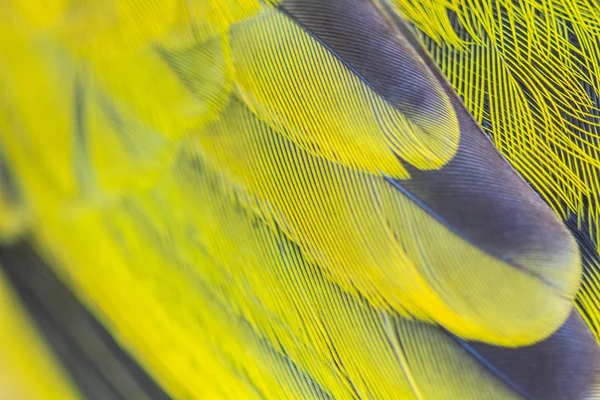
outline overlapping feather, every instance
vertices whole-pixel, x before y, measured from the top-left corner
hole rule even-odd
[[[0,145],[11,179],[0,197],[8,204],[8,186],[26,215],[21,220],[53,267],[149,372],[176,398],[459,398],[580,397],[589,393],[598,372],[598,349],[571,306],[581,273],[574,240],[495,152],[424,55],[383,4],[366,1],[285,1],[276,5],[240,0],[225,2],[57,2],[47,14],[23,0],[5,4],[0,17],[1,51]],[[434,13],[426,32],[448,38],[452,23]],[[548,367],[539,373],[529,367],[534,359],[545,359]],[[420,8],[407,6],[404,12],[416,22]],[[493,79],[504,80],[501,63]],[[577,94],[560,94],[565,102]],[[555,174],[574,174],[568,167]],[[519,110],[531,110],[522,101]]]
[[[552,0],[516,2],[499,0],[495,2],[428,0],[415,2],[389,1],[420,30],[422,40],[435,61],[449,79],[471,112],[493,138],[495,145],[559,215],[570,221],[572,229],[589,238],[585,243],[595,256],[586,259],[585,281],[578,302],[586,319],[598,338],[600,315],[600,297],[594,283],[598,278],[599,225],[600,171],[600,102],[598,94],[600,90],[600,15],[596,2]]]

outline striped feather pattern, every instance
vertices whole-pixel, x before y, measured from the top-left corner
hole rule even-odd
[[[589,237],[590,241],[581,242],[583,253],[593,252],[597,260],[599,248],[600,149],[599,144],[600,76],[600,13],[595,1],[561,1],[550,0],[515,2],[502,0],[493,2],[428,0],[415,2],[389,1],[393,6],[419,29],[422,41],[435,61],[464,100],[466,106],[492,137],[497,148],[560,216],[567,220],[577,236]],[[598,271],[596,263],[586,263],[586,280],[578,300],[597,337],[600,318],[600,299],[595,284]]]
[[[15,0],[0,6],[0,44],[0,150],[5,179],[0,179],[0,216],[18,207],[24,217],[0,226],[7,238],[21,231],[58,276],[158,384],[173,398],[400,398],[404,399],[585,398],[597,390],[600,349],[573,304],[581,279],[581,255],[576,241],[555,215],[502,158],[413,35],[386,3],[371,0],[197,1],[54,2],[47,13],[28,2]],[[432,49],[446,38],[462,52],[470,44],[455,31],[458,17],[441,17],[447,6],[406,3],[400,10],[429,35],[433,60],[445,65]],[[576,173],[548,160],[531,167],[555,175]],[[576,101],[579,92],[556,93],[556,102]],[[481,107],[491,110],[500,100],[488,94]],[[557,150],[535,134],[527,140],[546,143],[549,157]],[[499,60],[490,79],[505,79]],[[429,22],[419,21],[420,12],[431,9]],[[555,78],[566,85],[576,74]],[[484,116],[465,102],[477,120]],[[524,99],[519,108],[532,111]],[[539,96],[555,96],[549,88]]]

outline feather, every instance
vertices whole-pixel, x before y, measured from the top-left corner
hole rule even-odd
[[[2,357],[0,364],[0,397],[10,399],[41,399],[50,397],[68,400],[75,400],[79,397],[66,372],[41,337],[24,309],[10,283],[3,272],[0,275],[0,353]],[[2,257],[2,262],[6,261]]]
[[[13,41],[0,40],[1,101],[0,148],[28,215],[29,241],[51,267],[36,267],[62,280],[144,370],[173,398],[400,398],[404,399],[585,398],[597,389],[600,350],[572,303],[581,279],[581,260],[576,241],[551,210],[501,156],[404,23],[383,2],[365,0],[192,2],[72,3],[44,20],[34,8],[7,3],[0,31]],[[47,310],[60,314],[50,295]],[[559,94],[565,102],[577,94]],[[453,24],[440,22],[443,32]]]
[[[28,246],[22,244],[9,247],[1,247],[0,252],[7,283],[10,282],[30,312],[38,328],[45,334],[45,338],[51,345],[55,353],[76,384],[79,391],[87,399],[107,399],[124,398],[147,399],[168,399],[166,395],[128,356],[118,345],[99,322],[77,301],[73,295],[44,264]],[[66,398],[66,394],[52,394],[54,398]]]
[[[456,89],[473,115],[493,138],[496,147],[560,216],[567,220],[576,237],[589,237],[589,241],[582,242],[583,250],[597,255],[600,248],[599,214],[600,182],[599,112],[600,108],[600,66],[598,59],[600,52],[600,15],[595,2],[551,0],[518,3],[503,0],[490,3],[475,1],[434,1],[403,2],[394,0],[387,2],[419,29],[421,40],[434,60]],[[592,325],[597,326],[600,319],[600,308],[595,284],[589,285],[598,273],[597,263],[585,262],[586,279],[577,301]]]

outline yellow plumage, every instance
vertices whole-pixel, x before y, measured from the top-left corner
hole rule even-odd
[[[574,220],[574,225],[591,237],[598,251],[600,244],[600,232],[598,200],[600,196],[600,113],[600,62],[600,15],[596,3],[548,0],[517,3],[510,1],[497,1],[487,4],[470,1],[433,1],[413,2],[393,1],[397,9],[419,28],[432,57],[449,79],[475,117],[493,137],[495,145],[560,216]],[[580,298],[586,318],[598,336],[600,296],[597,289],[597,265],[588,269]],[[465,34],[459,35],[453,26],[461,26]],[[448,18],[450,12],[456,17]]]
[[[493,149],[466,109],[494,136],[494,144],[563,219],[575,214],[591,228],[591,239],[597,245],[598,149],[596,120],[598,83],[598,12],[589,4],[546,1],[522,3],[425,0],[415,2],[341,0],[337,1],[54,1],[38,5],[26,0],[13,0],[0,6],[0,165],[7,174],[0,183],[0,239],[24,234],[53,269],[118,342],[171,397],[204,399],[363,398],[437,399],[538,398],[547,393],[590,395],[598,372],[598,348],[572,308],[582,275],[578,243],[556,217]],[[589,326],[599,326],[597,269],[587,268],[578,304]],[[565,337],[584,343],[579,348],[569,342],[563,365],[581,375],[581,389],[559,391],[566,378],[553,376]],[[527,366],[538,350],[548,352],[549,372],[518,376],[503,364],[504,357]],[[452,83],[450,88],[397,16],[415,24],[430,55]],[[584,254],[585,266],[594,266],[597,253]],[[452,88],[463,97],[465,110]]]
[[[2,274],[0,281],[0,352],[2,359],[0,365],[0,397],[7,399],[37,399],[54,398],[66,400],[77,399],[77,394],[60,365],[50,352],[29,321],[4,276]]]

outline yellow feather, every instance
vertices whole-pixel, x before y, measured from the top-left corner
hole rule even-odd
[[[268,10],[253,20],[234,28],[230,34],[234,63],[236,84],[242,98],[261,119],[288,135],[291,140],[312,153],[354,168],[383,173],[393,177],[406,178],[407,173],[397,159],[397,155],[419,169],[438,169],[449,161],[457,149],[459,137],[458,124],[448,99],[438,85],[436,93],[443,107],[440,120],[417,115],[411,119],[388,104],[364,82],[360,81],[344,64],[330,54],[327,49],[280,12]]]
[[[594,205],[587,210],[590,221],[597,222],[599,214],[595,199],[600,197],[599,173],[600,169],[598,122],[593,117],[599,110],[584,88],[588,85],[598,93],[600,66],[597,61],[600,15],[591,3],[550,0],[517,4],[511,1],[496,1],[493,6],[469,0],[448,2],[441,0],[423,0],[415,4],[404,2],[393,2],[403,14],[427,34],[423,39],[427,45],[431,39],[441,44],[430,47],[432,56],[448,77],[476,118],[481,121],[494,138],[495,145],[561,216],[571,213],[585,214],[584,206],[592,199]],[[450,21],[447,16],[447,8],[455,13],[457,22],[469,33],[469,38],[458,38],[455,32],[449,30]],[[569,35],[575,35],[581,46],[577,48],[569,40]],[[580,121],[583,125],[575,125],[573,121]],[[543,10],[545,18],[538,17]]]
[[[35,326],[25,315],[25,312],[2,272],[0,276],[0,355],[0,397],[4,399],[23,399],[40,400],[50,398],[65,400],[74,400],[79,398],[79,394],[72,385],[57,359],[48,349],[45,342],[41,340]]]
[[[434,59],[447,76],[477,120],[481,121],[493,138],[496,146],[561,217],[577,219],[581,230],[585,230],[595,243],[596,251],[600,250],[600,104],[598,97],[600,90],[600,13],[595,3],[586,1],[550,0],[517,3],[503,0],[489,3],[467,0],[462,1],[426,0],[414,2],[390,1],[423,32],[422,39]],[[589,318],[600,319],[600,307],[586,299],[590,296],[595,297],[593,288],[584,284],[579,299]],[[451,24],[458,24],[469,34],[459,38]],[[456,19],[452,23],[447,10],[451,10]]]
[[[26,209],[26,218],[0,223],[0,236],[28,228],[31,240],[53,269],[144,369],[174,398],[228,399],[291,398],[509,399],[526,397],[515,383],[473,353],[471,346],[504,350],[511,356],[557,337],[570,317],[581,276],[580,256],[573,238],[484,140],[478,141],[480,133],[450,90],[379,1],[371,10],[423,87],[430,89],[427,105],[392,100],[317,35],[301,23],[278,1],[235,0],[82,2],[55,3],[46,16],[40,7],[16,0],[0,7],[0,48],[0,155],[18,186],[22,204],[14,205],[0,191],[0,217]],[[567,32],[579,31],[586,58],[594,55],[595,13],[579,3],[571,25],[538,18],[539,13],[566,15],[566,4],[555,2],[513,4],[510,0],[493,4],[457,1],[425,0],[393,3],[429,37],[421,37],[474,116],[495,134],[495,144],[558,212],[582,212],[586,199],[598,194],[596,144],[584,132],[575,146],[562,113],[581,119],[596,111],[580,80],[598,73],[587,58],[584,68],[574,63]],[[460,157],[476,172],[486,171],[479,198],[469,171],[459,171],[450,194],[456,203],[466,199],[458,195],[464,190],[495,211],[501,202],[525,204],[521,215],[505,215],[511,225],[493,221],[481,230],[522,239],[524,248],[492,242],[487,248],[440,216],[449,204],[433,209],[405,187],[423,185],[436,198],[444,198],[442,181]],[[586,275],[580,304],[586,310],[598,306],[596,275]],[[471,37],[459,37],[446,11],[452,10]],[[529,226],[549,228],[535,233],[536,242],[520,230]],[[513,36],[505,37],[504,24],[511,24]],[[500,6],[509,17],[498,20]],[[599,324],[595,314],[586,323]]]

